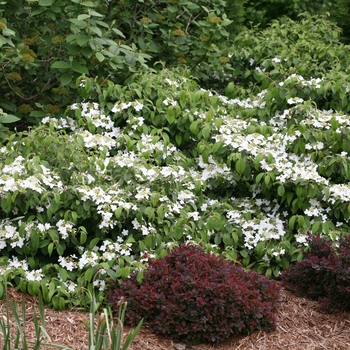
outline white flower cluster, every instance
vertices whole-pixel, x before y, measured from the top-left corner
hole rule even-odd
[[[176,152],[178,151],[176,147],[172,145],[168,144],[170,145],[165,146],[163,142],[159,140],[158,141],[154,141],[152,135],[141,134],[141,139],[137,144],[137,148],[138,152],[142,155],[148,152],[149,156],[153,156],[155,152],[159,152],[162,153],[162,158],[165,159],[171,156]]]
[[[64,129],[68,129],[72,131],[75,131],[79,129],[77,122],[73,119],[67,116],[68,117],[62,118],[44,117],[41,121],[42,124],[48,124],[52,123],[55,129],[58,130]]]
[[[124,243],[124,241],[122,237],[118,237],[118,242],[113,242],[109,240],[105,240],[99,249],[99,250],[103,252],[100,258],[104,261],[111,261],[118,258],[122,256],[130,256],[132,252],[131,247],[132,243]]]
[[[12,225],[12,223],[7,219],[0,221],[0,251],[6,248],[8,244],[13,248],[17,247],[22,248],[29,237],[27,236],[22,237],[19,233],[16,226]]]
[[[37,281],[40,282],[44,277],[44,273],[43,275],[42,269],[30,270],[27,261],[23,260],[19,260],[17,256],[12,256],[12,257],[8,259],[8,263],[5,269],[0,269],[2,273],[6,273],[4,272],[9,271],[20,269],[21,269],[25,279],[29,282],[33,281]]]
[[[235,181],[231,171],[225,164],[218,164],[211,155],[210,155],[208,159],[208,163],[203,162],[203,158],[200,154],[198,164],[201,169],[202,169],[199,174],[200,178],[203,182],[205,182],[210,179],[215,178],[223,177],[224,179],[234,186],[236,185],[236,181]]]
[[[350,201],[350,183],[346,184],[337,184],[331,185],[328,187],[330,195],[331,196],[327,199],[325,196],[323,200],[327,200],[330,204],[334,204],[335,202],[340,200],[341,201],[345,203],[349,203]]]
[[[287,82],[290,80],[295,80],[304,86],[308,86],[312,87],[317,88],[317,89],[321,87],[321,83],[322,83],[324,79],[322,78],[312,78],[309,80],[305,80],[302,76],[294,73],[287,77],[284,82],[280,82],[279,84],[280,86],[284,86],[285,82]]]
[[[62,190],[63,186],[60,177],[42,164],[35,164],[32,158],[25,160],[20,156],[13,160],[10,164],[6,164],[2,169],[0,164],[1,175],[0,180],[0,197],[6,196],[8,192],[13,192],[17,191],[22,192],[26,192],[26,190],[32,190],[39,193],[42,193],[55,187]],[[31,171],[35,174],[30,175]]]
[[[133,107],[136,112],[137,110],[137,112],[142,110],[144,106],[141,102],[137,101],[133,102],[124,103],[124,102],[116,104],[115,105],[111,111],[114,113],[119,113],[129,108],[129,107]]]
[[[241,228],[244,237],[245,247],[253,250],[260,241],[280,240],[286,233],[284,225],[286,224],[278,211],[280,206],[267,200],[256,200],[255,203],[250,199],[236,199],[232,198],[232,203],[237,209],[227,211],[226,215],[229,223],[231,223]],[[253,214],[260,211],[260,215],[256,217],[252,215],[248,215],[252,218],[247,218],[247,213]]]
[[[230,99],[224,96],[219,96],[220,100],[224,103],[228,105],[236,105],[243,108],[250,109],[258,108],[262,109],[265,107],[266,103],[267,102],[263,100],[263,97],[266,91],[264,91],[255,97],[249,97],[244,100],[241,100],[237,98],[233,99]]]

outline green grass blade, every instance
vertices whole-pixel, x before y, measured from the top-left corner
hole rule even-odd
[[[43,299],[42,293],[39,292],[39,307],[40,319],[42,327],[43,328],[45,329],[46,328],[45,323],[45,309]]]
[[[141,320],[133,331],[130,331],[126,340],[123,346],[122,350],[127,350],[129,346],[134,339],[137,335],[140,330],[141,327],[143,323],[143,319],[141,319]]]
[[[36,350],[40,350],[41,340],[40,341],[41,330],[39,325],[38,320],[37,314],[35,308],[34,310],[33,319],[35,331],[36,337],[35,345],[33,349]]]
[[[95,298],[92,294],[91,299],[90,309],[89,318],[89,350],[94,350],[96,349],[95,344],[95,336],[94,332],[95,328],[94,320],[95,312]]]

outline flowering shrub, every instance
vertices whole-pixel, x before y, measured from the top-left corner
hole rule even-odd
[[[302,260],[302,248],[308,244],[306,232],[321,233],[335,241],[339,235],[349,232],[350,209],[350,170],[349,97],[348,46],[339,43],[336,30],[323,19],[306,19],[298,23],[289,23],[287,28],[277,24],[258,35],[255,29],[242,34],[242,43],[247,39],[246,52],[239,46],[233,48],[232,60],[239,63],[224,94],[202,88],[188,70],[178,68],[134,73],[125,87],[110,81],[105,84],[85,75],[78,78],[77,91],[82,102],[71,103],[64,114],[44,117],[39,125],[28,131],[13,133],[0,148],[0,282],[3,275],[21,290],[36,294],[42,289],[44,300],[59,309],[88,302],[87,289],[96,289],[98,302],[103,301],[108,278],[120,279],[137,270],[140,278],[148,262],[142,258],[145,252],[153,258],[164,256],[167,248],[184,243],[202,244],[205,249],[267,276],[278,276],[290,263]],[[280,37],[286,32],[292,39],[288,48]],[[304,57],[300,48],[303,29],[305,34]],[[312,67],[312,77],[305,67]]]
[[[141,283],[137,282],[137,275],[133,274],[119,285],[112,285],[108,297],[108,302],[114,306],[117,312],[119,299],[124,298],[128,303],[128,311],[125,321],[134,326],[142,317],[153,332],[171,337],[178,340],[194,343],[201,342],[218,342],[234,334],[248,334],[256,330],[271,330],[275,328],[275,318],[274,313],[278,304],[279,288],[277,283],[251,271],[245,271],[231,261],[227,261],[192,245],[182,245],[171,250],[168,255],[157,260],[151,260]]]
[[[319,235],[309,237],[309,249],[305,255],[304,259],[283,272],[281,276],[281,279],[285,287],[296,293],[318,301],[322,309],[328,312],[337,311],[350,311],[350,235],[340,237],[336,245]]]

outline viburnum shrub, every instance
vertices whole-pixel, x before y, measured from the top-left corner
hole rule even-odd
[[[279,299],[279,285],[274,281],[251,271],[246,271],[232,262],[206,252],[203,248],[192,245],[182,245],[171,250],[167,256],[156,260],[151,260],[141,283],[137,280],[135,273],[121,283],[112,285],[107,300],[117,311],[119,302],[123,297],[128,303],[128,310],[125,322],[133,326],[142,318],[147,322],[152,332],[165,335],[174,339],[192,343],[221,341],[233,334],[249,334],[256,330],[274,330],[276,321],[274,315]]]
[[[309,250],[302,261],[297,263],[281,274],[281,279],[286,288],[299,294],[318,301],[322,310],[327,312],[342,311],[350,311],[350,235],[344,236],[340,236],[336,245],[319,234],[315,236],[309,235]]]

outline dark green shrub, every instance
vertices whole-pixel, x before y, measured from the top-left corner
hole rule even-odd
[[[319,301],[321,309],[327,312],[342,311],[350,311],[350,235],[340,237],[337,245],[333,246],[331,241],[327,240],[319,235],[314,236],[310,235],[309,240],[309,250],[305,255],[303,260],[297,263],[281,274],[281,279],[286,288],[298,294]]]
[[[84,77],[76,83],[76,79],[82,75],[94,79],[102,85],[107,86],[109,82],[127,85],[132,74],[146,70],[149,63],[161,69],[163,65],[172,66],[184,65],[189,66],[194,74],[204,80],[208,80],[213,74],[220,75],[225,65],[230,69],[227,49],[229,40],[229,33],[237,32],[242,18],[243,0],[226,2],[221,0],[212,1],[208,0],[194,1],[175,0],[168,2],[155,0],[147,2],[136,1],[109,1],[57,0],[19,1],[5,0],[0,3],[0,69],[3,78],[0,87],[0,106],[4,111],[24,120],[22,127],[38,123],[37,118],[48,116],[61,116],[68,105],[86,98],[98,99],[89,85],[80,97],[76,90],[79,85],[85,86]],[[233,20],[228,19],[224,12],[228,9]]]
[[[255,272],[244,270],[233,263],[206,252],[201,248],[191,245],[183,245],[172,250],[166,257],[149,261],[149,266],[145,272],[142,283],[138,282],[135,274],[124,280],[120,286],[116,284],[111,288],[107,299],[117,312],[118,303],[123,296],[128,303],[128,311],[125,321],[133,325],[143,318],[153,332],[165,335],[178,340],[194,343],[201,342],[217,342],[225,339],[234,334],[249,334],[256,330],[273,330],[275,326],[275,318],[274,313],[278,304],[279,287],[277,283],[262,276]]]
[[[331,8],[330,11],[330,19],[338,25],[342,30],[342,40],[344,40],[344,42],[349,43],[350,39],[350,26],[349,22],[350,18],[350,1],[348,0],[338,0],[333,3]]]
[[[263,27],[264,27],[273,20],[279,19],[284,16],[294,20],[296,19],[300,13],[307,12],[312,15],[323,14],[331,9],[333,4],[327,0],[319,0],[315,1],[299,0],[248,0],[245,5],[245,16],[246,24],[252,22],[254,26],[258,24]]]
[[[209,84],[213,85],[213,77],[221,76],[224,71],[231,69],[228,60],[229,33],[234,34],[241,30],[243,18],[243,5],[245,0],[232,0],[228,1],[216,0],[201,0],[197,1],[175,0],[166,2],[157,0],[147,2],[133,1],[121,1],[108,8],[108,17],[115,20],[119,30],[126,35],[125,41],[127,45],[137,44],[141,51],[153,56],[151,62],[158,67],[160,61],[168,67],[184,65],[190,68],[193,74]]]
[[[107,2],[101,1],[60,0],[16,1],[9,0],[0,2],[0,64],[2,75],[2,82],[0,86],[0,107],[25,121],[25,125],[37,123],[35,118],[47,116],[61,116],[68,105],[81,99],[76,91],[76,80],[79,76],[84,75],[96,78],[104,85],[109,79],[115,82],[123,82],[134,72],[143,70],[147,68],[145,61],[149,56],[139,51],[135,45],[128,45],[121,43],[125,35],[117,29],[115,22],[107,17],[104,13],[107,6]],[[89,88],[82,98],[86,98]],[[80,84],[85,84],[83,79]]]

